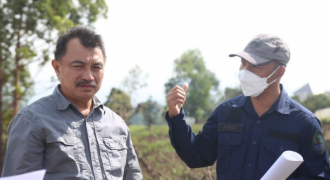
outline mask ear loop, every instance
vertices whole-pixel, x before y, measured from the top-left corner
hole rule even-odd
[[[267,79],[271,77],[277,70],[280,66],[279,66],[273,71],[274,72],[270,74],[267,78]],[[278,79],[273,80],[271,83],[267,84],[270,85],[276,81]]]

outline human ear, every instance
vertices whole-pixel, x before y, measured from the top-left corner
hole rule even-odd
[[[280,79],[284,74],[286,69],[285,66],[280,66],[278,71],[277,75]]]
[[[57,60],[52,60],[52,65],[55,72],[59,80],[60,74],[60,62]]]

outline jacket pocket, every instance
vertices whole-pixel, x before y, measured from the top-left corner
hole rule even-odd
[[[127,154],[127,147],[125,139],[125,137],[121,137],[103,138],[103,139],[107,149],[107,152],[110,163],[110,173],[113,178],[122,178],[124,174],[124,169],[126,164]]]
[[[268,138],[267,137],[264,141],[264,146],[265,150],[269,152],[270,153],[274,154],[275,156],[279,156],[285,151],[289,150],[297,152],[298,150],[298,144],[296,143],[291,142],[286,140],[282,140],[280,139],[275,141]]]
[[[287,140],[280,139],[268,138],[268,137],[263,140],[264,149],[264,152],[260,152],[266,155],[261,157],[268,157],[268,162],[269,160],[271,164],[275,162],[281,155],[284,151],[289,151],[287,150],[298,152],[298,143],[291,142]],[[265,159],[264,161],[266,161]]]
[[[218,145],[221,146],[235,146],[239,145],[242,141],[243,137],[243,133],[231,132],[219,132],[218,139]]]
[[[259,154],[258,164],[259,168],[258,173],[257,171],[258,176],[262,177],[276,161],[281,155],[283,152],[288,150],[298,152],[299,150],[299,144],[295,142],[290,141],[283,139],[276,138],[270,137],[265,137],[263,140],[261,150]]]
[[[243,133],[231,132],[218,132],[218,149],[217,166],[217,170],[221,173],[219,174],[224,173],[226,174],[230,172],[230,170],[237,170],[239,167],[240,163],[243,159],[242,158],[242,152],[239,151],[243,148],[240,148],[240,147],[243,140]]]

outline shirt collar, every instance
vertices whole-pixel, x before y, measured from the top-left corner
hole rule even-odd
[[[241,95],[235,98],[231,101],[230,102],[231,106],[234,107],[243,107],[246,103],[246,99],[249,98],[243,95]]]
[[[287,93],[284,89],[282,84],[280,84],[281,93],[280,97],[274,104],[271,108],[272,111],[272,108],[280,113],[285,114],[290,114],[290,99]]]
[[[70,101],[66,99],[60,91],[60,86],[61,88],[60,84],[56,86],[54,91],[52,95],[53,96],[58,108],[58,110],[64,110],[68,108],[68,107],[71,103]]]
[[[103,110],[103,105],[96,96],[93,96],[93,108],[101,107]]]
[[[284,89],[282,84],[280,84],[281,93],[280,97],[272,106],[269,110],[269,112],[275,110],[282,114],[290,114],[290,99],[287,93]],[[232,108],[233,107],[241,107],[245,106],[246,111],[247,110],[251,110],[253,109],[252,103],[250,97],[247,97],[243,95],[241,95],[236,98],[235,97],[231,103]],[[251,107],[252,109],[250,109]]]
[[[67,109],[70,104],[73,104],[61,93],[60,89],[61,85],[59,84],[60,85],[56,86],[54,90],[52,95],[54,98],[58,108],[58,110],[63,110]],[[103,110],[103,105],[95,95],[93,98],[93,109],[99,107],[101,107]]]

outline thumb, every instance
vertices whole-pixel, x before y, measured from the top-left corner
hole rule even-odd
[[[189,88],[188,83],[184,83],[182,87],[185,92],[187,92],[188,86]]]

